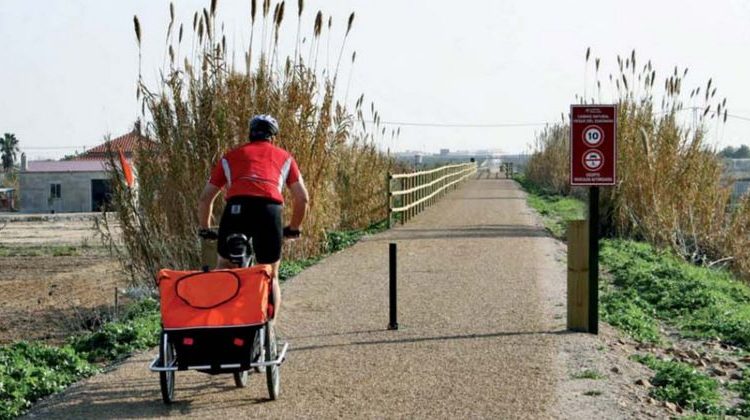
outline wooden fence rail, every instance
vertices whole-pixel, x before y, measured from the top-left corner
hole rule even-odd
[[[449,191],[456,188],[459,183],[477,172],[477,163],[462,164],[448,165],[430,170],[410,173],[396,174],[389,174],[387,179],[388,199],[388,218],[390,227],[394,214],[399,215],[400,222],[403,224],[434,203]]]

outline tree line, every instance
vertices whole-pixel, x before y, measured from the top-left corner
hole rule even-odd
[[[719,152],[719,156],[724,158],[739,159],[750,159],[750,147],[747,145],[742,145],[738,147],[728,146],[724,148]]]

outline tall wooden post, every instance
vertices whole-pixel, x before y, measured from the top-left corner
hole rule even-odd
[[[567,329],[574,331],[589,332],[589,249],[588,244],[589,234],[586,220],[569,221],[567,234],[568,250],[567,297]]]

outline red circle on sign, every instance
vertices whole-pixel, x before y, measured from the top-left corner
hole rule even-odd
[[[599,126],[591,125],[586,127],[583,131],[583,140],[586,145],[590,147],[595,147],[601,144],[604,139],[604,132]]]
[[[588,150],[583,156],[582,162],[585,168],[590,171],[595,171],[600,169],[604,164],[604,158],[601,152],[597,150]]]

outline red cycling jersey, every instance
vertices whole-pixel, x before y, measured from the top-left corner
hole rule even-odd
[[[226,187],[226,199],[238,196],[251,196],[268,198],[279,203],[284,203],[282,191],[284,185],[289,186],[302,180],[296,160],[287,151],[274,145],[269,141],[253,141],[231,150],[225,154],[212,170],[209,182],[219,188]]]

